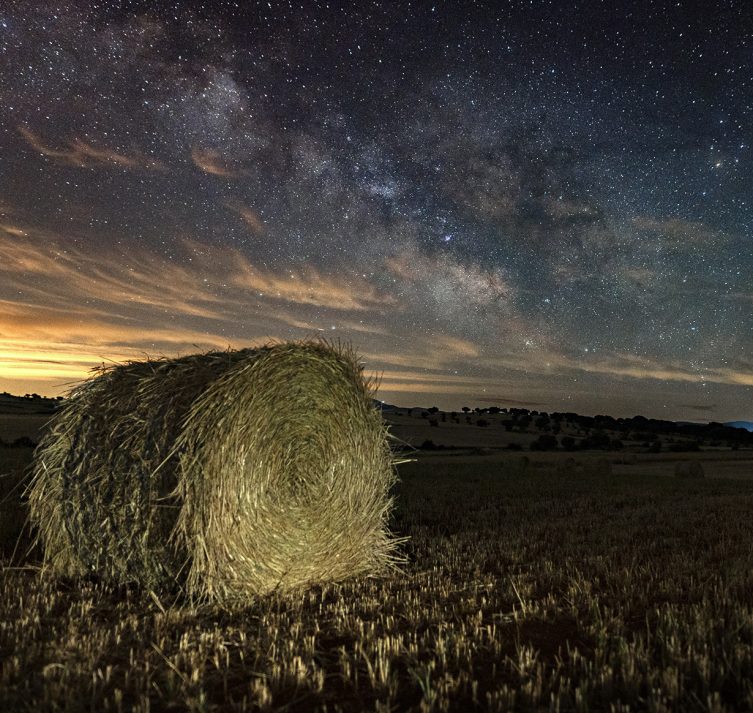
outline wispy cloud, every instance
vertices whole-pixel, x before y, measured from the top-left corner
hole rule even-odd
[[[102,302],[162,309],[184,316],[222,319],[233,306],[274,302],[321,307],[345,312],[381,309],[395,301],[393,297],[381,293],[362,278],[324,273],[313,269],[290,270],[275,272],[257,267],[236,249],[208,246],[187,239],[183,245],[186,260],[174,261],[148,250],[135,248],[119,253],[100,249],[91,253],[83,250],[74,243],[16,225],[2,224],[0,228],[0,241],[4,259],[0,267],[0,274],[5,273],[9,284],[18,284],[24,293],[42,299],[55,295],[69,302],[98,300]]]
[[[83,377],[89,368],[104,361],[140,358],[145,354],[173,354],[254,344],[273,338],[297,338],[321,335],[356,338],[368,372],[382,374],[382,393],[439,395],[478,402],[542,404],[542,386],[600,378],[694,384],[711,383],[753,387],[753,371],[743,361],[698,369],[693,364],[616,352],[574,354],[520,315],[515,308],[517,293],[501,275],[474,264],[464,265],[448,256],[429,256],[416,250],[391,257],[386,264],[390,291],[378,287],[363,274],[338,266],[330,271],[308,267],[280,270],[264,268],[236,249],[186,240],[177,245],[170,259],[146,247],[84,249],[80,240],[32,227],[9,213],[0,225],[0,387],[16,384],[25,392],[42,383],[55,386]],[[414,328],[429,323],[418,310],[429,302],[424,291],[415,303],[410,302],[411,290],[437,290],[437,282],[443,285],[433,298],[439,316],[441,307],[452,313],[458,327],[434,332]],[[478,330],[463,330],[474,307],[483,315]]]
[[[112,166],[131,169],[138,169],[154,171],[165,171],[166,167],[160,161],[141,152],[121,153],[106,147],[99,147],[77,138],[70,140],[67,148],[54,148],[44,143],[39,136],[26,127],[20,125],[18,129],[29,145],[39,153],[66,165],[84,168],[94,166]]]
[[[681,408],[685,408],[696,411],[705,412],[710,412],[714,411],[718,408],[717,404],[677,404]]]
[[[493,404],[516,407],[523,407],[527,408],[532,407],[545,406],[546,402],[542,402],[516,399],[501,395],[479,395],[474,397],[474,401]]]
[[[364,334],[381,332],[382,313],[395,299],[382,293],[360,277],[309,270],[276,272],[258,267],[234,249],[184,241],[180,260],[175,261],[135,244],[123,251],[101,248],[95,251],[84,250],[76,240],[8,221],[0,225],[0,378],[55,381],[75,375],[82,377],[87,369],[105,359],[139,358],[145,354],[174,353],[250,345],[278,337],[293,338],[314,335],[333,324],[340,330],[358,327]]]
[[[519,354],[512,354],[502,357],[491,357],[486,361],[495,367],[528,371],[544,374],[560,374],[564,376],[574,373],[599,374],[614,377],[624,377],[641,380],[696,383],[694,384],[711,383],[738,385],[753,385],[753,372],[743,368],[727,367],[709,367],[699,370],[685,363],[674,360],[663,361],[653,358],[628,354],[612,353],[601,355],[585,355],[580,358],[554,351],[536,351],[527,355]]]
[[[702,222],[670,217],[637,216],[632,221],[633,226],[647,236],[660,241],[665,247],[675,249],[683,249],[699,245],[707,245],[712,242],[718,246],[731,240],[729,235]]]
[[[230,200],[225,203],[226,207],[241,217],[241,218],[247,226],[254,234],[261,235],[266,232],[266,227],[263,220],[254,210],[238,201],[234,201]]]
[[[212,149],[204,149],[197,147],[193,147],[191,153],[191,157],[195,165],[202,171],[208,174],[225,178],[234,178],[243,175],[243,171],[234,167],[228,162],[224,160],[220,152]]]
[[[298,270],[289,270],[283,273],[274,273],[257,268],[246,258],[236,251],[233,255],[236,270],[230,280],[234,286],[257,293],[261,297],[265,297],[303,305],[310,305],[338,310],[359,311],[382,308],[395,302],[394,298],[379,292],[365,280],[354,276],[336,278],[322,273],[314,268],[305,268]]]

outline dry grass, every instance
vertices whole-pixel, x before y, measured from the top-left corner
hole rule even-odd
[[[257,350],[209,353],[177,359],[135,362],[108,368],[75,389],[58,414],[36,453],[34,479],[29,498],[33,523],[38,527],[48,568],[65,575],[97,574],[119,584],[133,582],[162,591],[181,585],[189,596],[227,603],[274,590],[284,590],[381,571],[395,561],[396,541],[385,528],[391,504],[388,492],[396,478],[385,427],[373,405],[374,385],[364,380],[357,358],[349,349],[320,342],[278,344]]]
[[[0,604],[0,711],[168,710],[183,711],[512,711],[753,711],[753,481],[681,480],[640,475],[557,474],[555,468],[506,468],[479,459],[476,464],[434,460],[401,466],[393,528],[409,539],[410,562],[401,573],[314,587],[296,596],[270,594],[229,613],[212,607],[174,607],[172,597],[152,597],[145,589],[113,586],[94,580],[60,580],[29,570],[4,571]]]

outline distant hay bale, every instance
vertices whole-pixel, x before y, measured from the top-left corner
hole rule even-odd
[[[383,571],[397,561],[397,541],[387,530],[395,472],[385,424],[372,402],[376,386],[365,378],[351,349],[320,342],[304,342],[131,363],[103,369],[71,392],[37,450],[29,498],[32,523],[37,527],[47,564],[58,573],[76,575],[93,572],[117,582],[138,582],[151,589],[180,584],[191,597],[220,602]]]
[[[693,460],[689,461],[680,461],[675,464],[675,477],[686,479],[696,479],[705,477],[705,473],[702,464],[698,461]]]
[[[613,469],[612,462],[608,459],[604,457],[592,458],[587,460],[584,464],[584,472],[590,475],[597,476],[611,476],[613,473]]]

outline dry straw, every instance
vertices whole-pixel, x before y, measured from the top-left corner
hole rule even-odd
[[[220,602],[382,571],[398,562],[397,543],[387,529],[395,472],[386,428],[372,401],[376,385],[365,377],[354,353],[347,347],[320,342],[297,342],[250,349],[130,363],[102,369],[71,393],[36,452],[29,507],[50,568],[67,575],[95,573],[118,582],[138,582],[151,589],[182,585],[191,597]]]

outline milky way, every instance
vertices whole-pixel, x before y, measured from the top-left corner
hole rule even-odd
[[[10,1],[0,9],[0,390],[58,394],[98,363],[320,335],[354,342],[369,372],[382,373],[381,397],[391,402],[442,406],[527,404],[537,409],[704,420],[751,417],[753,322],[753,15],[745,2],[686,2],[307,3],[42,3]]]

